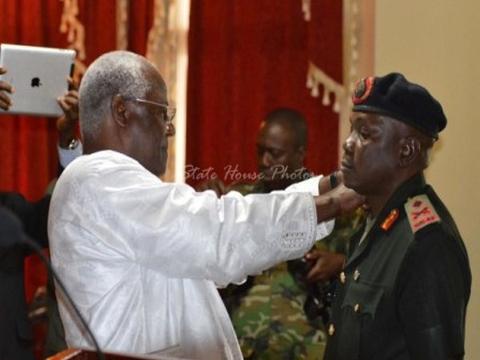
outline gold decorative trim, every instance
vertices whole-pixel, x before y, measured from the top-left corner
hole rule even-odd
[[[176,22],[177,0],[155,0],[154,5],[154,16],[152,28],[149,31],[147,44],[146,57],[155,64],[163,76],[169,91],[169,99],[170,103],[175,104],[176,100],[177,59],[178,43],[178,32],[176,28]],[[172,138],[169,142],[169,159],[165,176],[163,178],[168,181],[173,181],[175,177],[175,143],[176,139]]]
[[[359,9],[358,0],[343,0],[343,84],[339,83],[334,80],[318,66],[312,62],[309,63],[307,74],[306,86],[310,91],[311,97],[320,97],[320,88],[323,88],[322,103],[325,107],[332,105],[331,97],[333,94],[334,98],[332,109],[335,113],[339,113],[341,122],[348,118],[350,106],[350,97],[357,74],[357,65],[359,56],[358,45],[358,17]],[[311,0],[302,0],[302,9],[305,21],[311,21]]]
[[[119,50],[126,50],[128,47],[128,37],[129,19],[129,15],[128,11],[129,7],[129,0],[116,0],[116,48]]]
[[[364,67],[364,61],[360,57],[360,49],[370,43],[364,41],[365,34],[362,34],[362,25],[367,12],[371,12],[373,0],[364,0],[365,4],[359,0],[343,0],[343,84],[336,82],[314,63],[310,62],[308,68],[306,86],[309,90],[312,97],[320,97],[320,85],[323,89],[322,102],[324,106],[331,106],[331,95],[335,96],[332,108],[334,112],[339,113],[339,153],[342,152],[341,144],[348,133],[348,123],[351,106],[351,95],[353,91],[355,82],[364,69],[359,70],[360,67]],[[311,17],[311,0],[302,0],[302,9],[305,21],[310,21]],[[368,19],[372,20],[372,16],[369,14]]]
[[[73,49],[76,51],[75,67],[73,77],[77,84],[81,76],[87,70],[84,61],[86,57],[85,42],[85,30],[83,25],[77,18],[79,12],[77,0],[62,0],[64,3],[60,26],[60,33],[67,33],[68,48]]]
[[[330,98],[333,94],[334,100],[332,110],[338,114],[341,110],[341,106],[343,102],[345,94],[345,89],[343,85],[337,82],[330,77],[322,70],[310,61],[307,76],[307,82],[306,86],[310,91],[312,97],[319,97],[320,93],[319,87],[323,86],[322,105],[327,106],[331,106],[331,100]]]
[[[343,0],[343,15],[344,19],[343,24],[343,33],[344,31],[343,42],[344,57],[343,64],[343,72],[344,84],[348,91],[346,95],[350,97],[353,91],[355,83],[358,77],[359,49],[360,28],[359,9],[359,0]]]
[[[306,21],[310,21],[311,17],[311,0],[302,0],[302,11],[304,14],[304,20]]]

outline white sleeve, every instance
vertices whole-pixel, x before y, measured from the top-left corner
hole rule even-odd
[[[314,196],[319,196],[319,183],[323,176],[324,175],[320,175],[308,179],[291,185],[284,191],[289,192],[306,192],[311,194]],[[333,230],[335,221],[333,218],[332,220],[319,223],[316,227],[316,239],[320,240],[328,236]]]
[[[62,148],[58,145],[57,146],[57,147],[59,158],[60,165],[64,168],[66,168],[73,160],[82,155],[83,149],[82,143],[80,142],[79,142],[76,148],[71,150]]]
[[[68,251],[55,253],[65,262],[77,252],[95,257],[104,257],[110,261],[119,257],[172,277],[204,279],[212,280],[220,286],[233,282],[240,283],[247,275],[257,274],[279,262],[303,256],[315,243],[316,211],[313,196],[303,193],[252,194],[244,197],[234,191],[218,199],[213,191],[195,192],[189,185],[165,183],[147,172],[136,163],[129,163],[112,171],[105,167],[97,169],[91,164],[82,167],[82,158],[67,168],[57,184],[52,202],[49,231],[57,244],[62,237],[69,238]]]

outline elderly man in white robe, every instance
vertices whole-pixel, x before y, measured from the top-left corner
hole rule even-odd
[[[176,356],[198,359],[241,359],[242,355],[230,320],[216,289],[231,282],[240,283],[250,274],[257,274],[279,262],[300,257],[309,250],[316,240],[327,235],[333,226],[332,221],[324,222],[361,204],[363,198],[342,185],[327,193],[315,197],[328,183],[328,178],[314,178],[287,190],[267,195],[251,195],[244,197],[234,191],[219,199],[213,191],[197,192],[187,185],[162,182],[159,177],[166,169],[168,137],[174,134],[173,118],[175,110],[168,105],[166,85],[156,68],[143,57],[124,51],[117,51],[100,56],[87,70],[80,86],[80,123],[85,155],[77,159],[64,171],[55,188],[50,209],[49,230],[52,261],[103,350],[143,354],[154,354],[165,348],[174,348]],[[68,345],[76,347],[92,347],[91,340],[59,293],[60,310]]]

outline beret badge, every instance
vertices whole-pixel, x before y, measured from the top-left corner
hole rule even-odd
[[[373,77],[368,77],[360,80],[356,83],[352,98],[352,102],[355,104],[360,104],[364,102],[368,97],[371,93],[373,88],[375,78]]]

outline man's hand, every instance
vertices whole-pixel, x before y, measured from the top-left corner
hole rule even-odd
[[[324,194],[315,197],[315,201],[317,213],[317,222],[319,223],[351,212],[360,206],[364,204],[365,200],[364,196],[357,194],[354,190],[347,188],[343,183],[332,190]]]
[[[218,197],[220,197],[226,193],[226,189],[225,185],[218,177],[214,177],[202,183],[196,187],[196,191],[214,190]]]
[[[307,281],[312,282],[322,281],[326,281],[331,279],[336,276],[340,273],[344,265],[345,259],[345,255],[338,253],[331,252],[323,250],[315,249],[304,255],[308,262],[314,263],[307,275]]]
[[[365,197],[357,193],[353,190],[347,187],[343,184],[341,184],[326,194],[326,195],[331,196],[334,201],[338,204],[338,212],[336,216],[350,213],[365,203]]]
[[[56,123],[59,134],[59,143],[60,147],[64,148],[68,148],[71,141],[76,137],[75,133],[78,120],[79,116],[78,105],[78,93],[76,85],[71,78],[68,79],[70,86],[71,84],[72,89],[68,91],[65,95],[57,99],[60,106],[64,112],[65,115],[58,118]]]
[[[7,111],[12,104],[10,97],[6,94],[8,93],[12,94],[14,91],[13,87],[8,83],[4,81],[0,81],[0,108]],[[6,70],[4,68],[0,67],[0,75],[6,74]]]
[[[341,184],[343,184],[343,173],[340,171],[334,171],[334,172],[327,176],[323,176],[319,182],[319,194],[324,194],[329,191],[334,189],[336,187]]]

